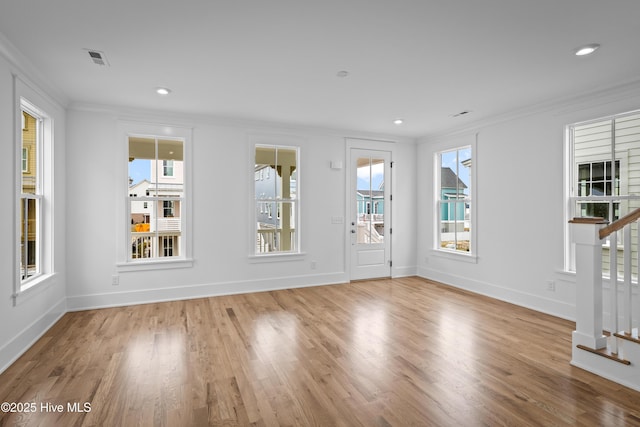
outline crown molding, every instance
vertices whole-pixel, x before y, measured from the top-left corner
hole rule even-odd
[[[457,128],[434,133],[418,138],[419,144],[441,138],[449,138],[476,132],[483,128],[542,113],[549,112],[556,115],[561,115],[591,108],[595,105],[602,105],[636,97],[640,97],[640,79],[634,79],[611,86],[602,87],[586,93],[558,98],[513,110],[474,121]]]
[[[0,32],[0,55],[6,59],[12,69],[12,73],[18,75],[20,78],[31,86],[35,86],[52,102],[64,108],[70,103],[68,97],[50,82],[48,78],[36,67],[33,64],[5,35]]]

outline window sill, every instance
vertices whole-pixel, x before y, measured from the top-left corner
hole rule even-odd
[[[453,251],[448,250],[432,249],[431,252],[433,256],[440,257],[453,260],[466,262],[471,263],[478,263],[478,257],[472,254]]]
[[[33,295],[46,289],[50,286],[56,282],[57,273],[51,273],[49,274],[43,274],[33,279],[28,281],[25,285],[21,286],[21,290],[14,294],[13,295],[14,301],[14,305],[19,305],[23,301],[27,299]]]
[[[301,261],[306,257],[306,253],[300,252],[302,253],[273,253],[258,255],[249,255],[249,263],[265,263],[278,262],[297,261]]]
[[[116,264],[116,270],[120,273],[138,271],[150,271],[168,269],[172,269],[189,268],[193,267],[194,259],[186,258],[179,258],[181,259],[161,260],[133,261]]]

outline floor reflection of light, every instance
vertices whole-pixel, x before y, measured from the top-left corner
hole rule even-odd
[[[365,306],[356,310],[353,328],[353,339],[354,347],[358,357],[378,357],[383,358],[387,356],[388,337],[388,322],[386,306],[382,305],[376,306]]]
[[[263,314],[254,321],[256,322],[251,343],[256,351],[270,358],[282,360],[295,360],[297,356],[298,341],[298,320],[294,315],[286,313]]]
[[[170,382],[181,381],[182,377],[186,375],[185,350],[186,346],[184,337],[181,333],[164,332],[139,336],[130,340],[124,349],[125,357],[125,365],[127,369],[127,377],[135,381],[141,381],[146,384],[154,383],[159,384]]]

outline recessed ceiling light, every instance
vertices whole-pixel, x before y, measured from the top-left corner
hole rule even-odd
[[[593,43],[595,44],[591,44],[583,46],[575,50],[575,55],[578,56],[582,56],[589,55],[596,51],[600,46],[599,44]]]
[[[156,88],[156,90],[157,94],[165,96],[172,92],[171,91],[171,90],[167,88],[161,87]]]
[[[404,123],[404,120],[399,118],[397,119],[396,119],[392,122],[396,125],[400,125]]]

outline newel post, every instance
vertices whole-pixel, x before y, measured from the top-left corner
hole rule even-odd
[[[576,329],[572,336],[574,346],[580,344],[595,349],[606,347],[606,338],[603,333],[602,254],[602,241],[599,236],[599,230],[609,222],[601,218],[575,218],[570,221],[571,231],[575,245],[576,283]]]

